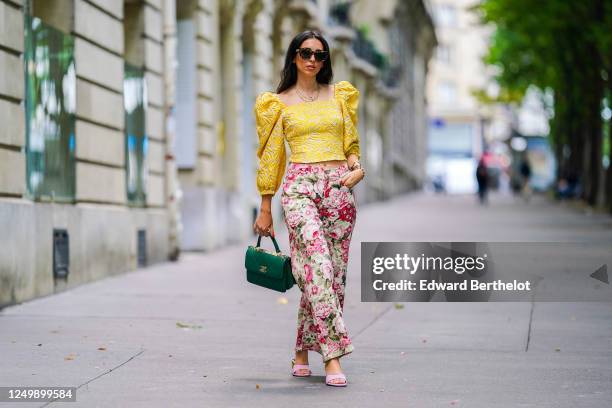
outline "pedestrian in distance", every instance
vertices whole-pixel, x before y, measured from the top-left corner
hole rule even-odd
[[[530,200],[532,192],[530,184],[531,172],[531,167],[527,158],[528,157],[524,157],[521,162],[519,171],[521,176],[522,183],[521,194],[525,202],[527,202]]]
[[[343,316],[346,276],[350,242],[356,219],[357,209],[353,189],[366,175],[359,161],[360,153],[359,136],[357,132],[359,92],[349,81],[332,82],[333,73],[329,45],[322,35],[315,31],[304,31],[293,38],[288,47],[280,80],[276,93],[262,92],[257,97],[254,108],[259,145],[257,152],[259,163],[257,174],[257,187],[261,197],[260,211],[254,225],[255,233],[265,236],[274,236],[271,199],[281,186],[281,203],[288,232],[293,277],[302,293],[298,311],[297,338],[295,345],[295,357],[292,361],[292,374],[298,378],[312,375],[308,363],[308,351],[320,352],[324,363],[326,375],[325,384],[333,386],[347,386],[347,380],[341,368],[340,359],[354,350]],[[289,165],[286,166],[285,139],[290,147]]]
[[[476,170],[476,176],[478,188],[478,195],[480,204],[484,205],[487,204],[488,177],[488,172],[487,167],[485,163],[484,157],[481,157],[478,163]]]

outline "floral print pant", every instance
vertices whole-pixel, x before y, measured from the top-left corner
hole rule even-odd
[[[356,206],[352,190],[339,184],[339,180],[349,170],[346,164],[333,168],[326,168],[320,165],[290,163],[282,187],[281,201],[289,234],[293,275],[302,294],[298,311],[298,322],[296,351],[311,350],[321,353],[324,362],[352,352],[354,348],[344,324],[343,311],[347,266],[350,242],[356,218]]]

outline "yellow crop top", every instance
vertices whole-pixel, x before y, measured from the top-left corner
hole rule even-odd
[[[359,136],[357,129],[357,110],[359,99],[359,91],[347,81],[342,81],[335,84],[334,97],[328,100],[319,100],[311,102],[303,102],[286,106],[275,93],[265,92],[258,95],[254,108],[259,146],[257,152],[259,163],[257,174],[257,188],[261,195],[275,194],[282,182],[286,165],[285,139],[288,143],[291,151],[290,161],[304,163],[332,160],[345,160],[351,153],[360,156]]]

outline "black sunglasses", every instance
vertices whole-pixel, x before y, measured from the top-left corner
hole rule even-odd
[[[323,50],[319,50],[313,51],[312,49],[308,48],[298,48],[300,49],[296,49],[296,51],[300,56],[301,58],[305,60],[309,60],[314,53],[315,59],[315,60],[321,62],[321,61],[325,61],[327,59],[329,54],[328,51]]]

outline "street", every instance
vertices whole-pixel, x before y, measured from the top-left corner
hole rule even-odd
[[[299,291],[296,286],[284,295],[246,283],[242,258],[249,242],[206,253],[183,253],[178,263],[164,263],[116,276],[0,310],[0,386],[78,386],[75,407],[219,407],[275,406],[495,407],[604,407],[612,405],[612,303],[507,302],[503,303],[360,303],[360,241],[458,241],[609,242],[612,248],[612,217],[584,212],[535,196],[529,204],[504,195],[493,195],[489,207],[480,207],[473,196],[440,196],[416,193],[375,204],[359,206],[352,243],[346,292],[345,319],[356,350],[340,361],[349,382],[348,388],[325,387],[323,365],[319,354],[310,353],[312,378],[292,378],[290,371]],[[274,222],[281,250],[288,250],[287,236],[280,219]],[[47,406],[40,402],[12,404],[21,407]]]

